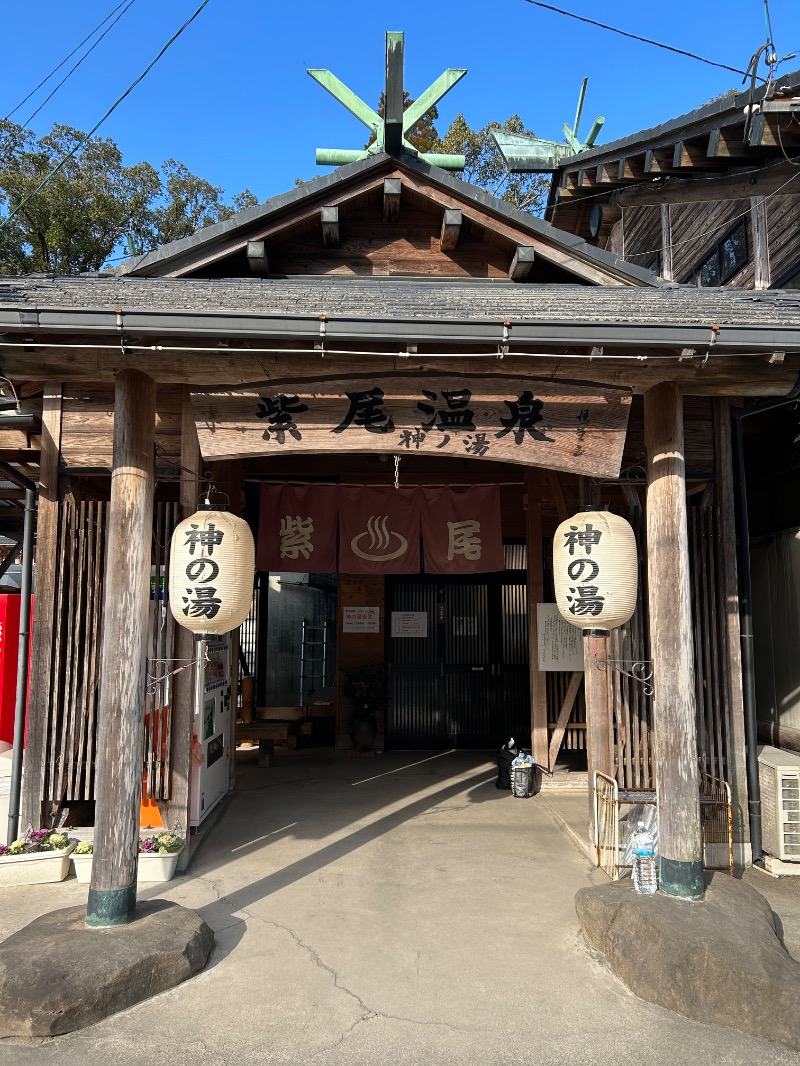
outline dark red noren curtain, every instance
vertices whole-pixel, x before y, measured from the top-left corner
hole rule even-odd
[[[419,539],[420,535],[420,492],[416,489],[401,489],[339,488],[339,570],[343,573],[353,574],[420,573]]]
[[[424,568],[427,573],[448,574],[471,574],[504,570],[504,560],[499,485],[473,487],[462,491],[445,488],[423,488],[424,502],[421,520],[424,555]]]
[[[329,573],[337,570],[336,547],[338,488],[334,486],[310,486],[306,487],[262,485],[256,562],[258,570],[310,573]]]

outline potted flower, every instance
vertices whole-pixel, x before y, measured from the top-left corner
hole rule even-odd
[[[162,831],[149,837],[138,839],[138,855],[137,882],[161,882],[171,880],[175,872],[179,855],[184,845],[184,839],[175,832]],[[77,846],[72,857],[78,881],[82,883],[89,883],[91,879],[91,868],[93,852],[93,844],[89,841],[81,841]]]
[[[46,829],[34,830],[30,826],[23,837],[8,845],[0,845],[0,887],[57,882],[65,878],[69,869],[69,858],[77,842],[64,834]]]
[[[369,663],[348,673],[347,692],[354,709],[349,730],[354,752],[368,752],[372,750],[377,730],[377,714],[383,712],[385,699],[384,665],[377,663]]]

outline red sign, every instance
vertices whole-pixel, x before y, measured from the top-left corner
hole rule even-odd
[[[339,488],[339,570],[343,573],[353,574],[420,573],[419,539],[420,535],[420,492],[416,489],[379,489]]]
[[[504,566],[499,486],[489,485],[460,491],[443,488],[425,488],[421,521],[424,553],[424,568],[427,573],[450,574],[472,574],[503,570]]]
[[[339,490],[334,486],[317,486],[299,487],[287,485],[278,486],[262,485],[256,565],[258,570],[275,572],[328,573],[335,572],[337,568],[336,556],[337,502]]]

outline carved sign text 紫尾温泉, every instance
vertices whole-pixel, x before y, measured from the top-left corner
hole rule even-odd
[[[387,373],[364,379],[297,382],[288,385],[239,388],[230,392],[212,389],[193,392],[192,398],[201,450],[207,460],[304,452],[310,453],[343,452],[435,453],[541,466],[595,476],[618,476],[630,408],[630,393],[625,390],[506,377],[467,378],[457,375],[416,376]]]

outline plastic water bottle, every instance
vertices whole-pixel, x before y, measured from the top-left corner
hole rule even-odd
[[[641,894],[653,894],[657,892],[657,874],[653,839],[646,829],[643,821],[639,821],[637,829],[632,838],[633,865],[632,872],[633,883],[635,891]]]

